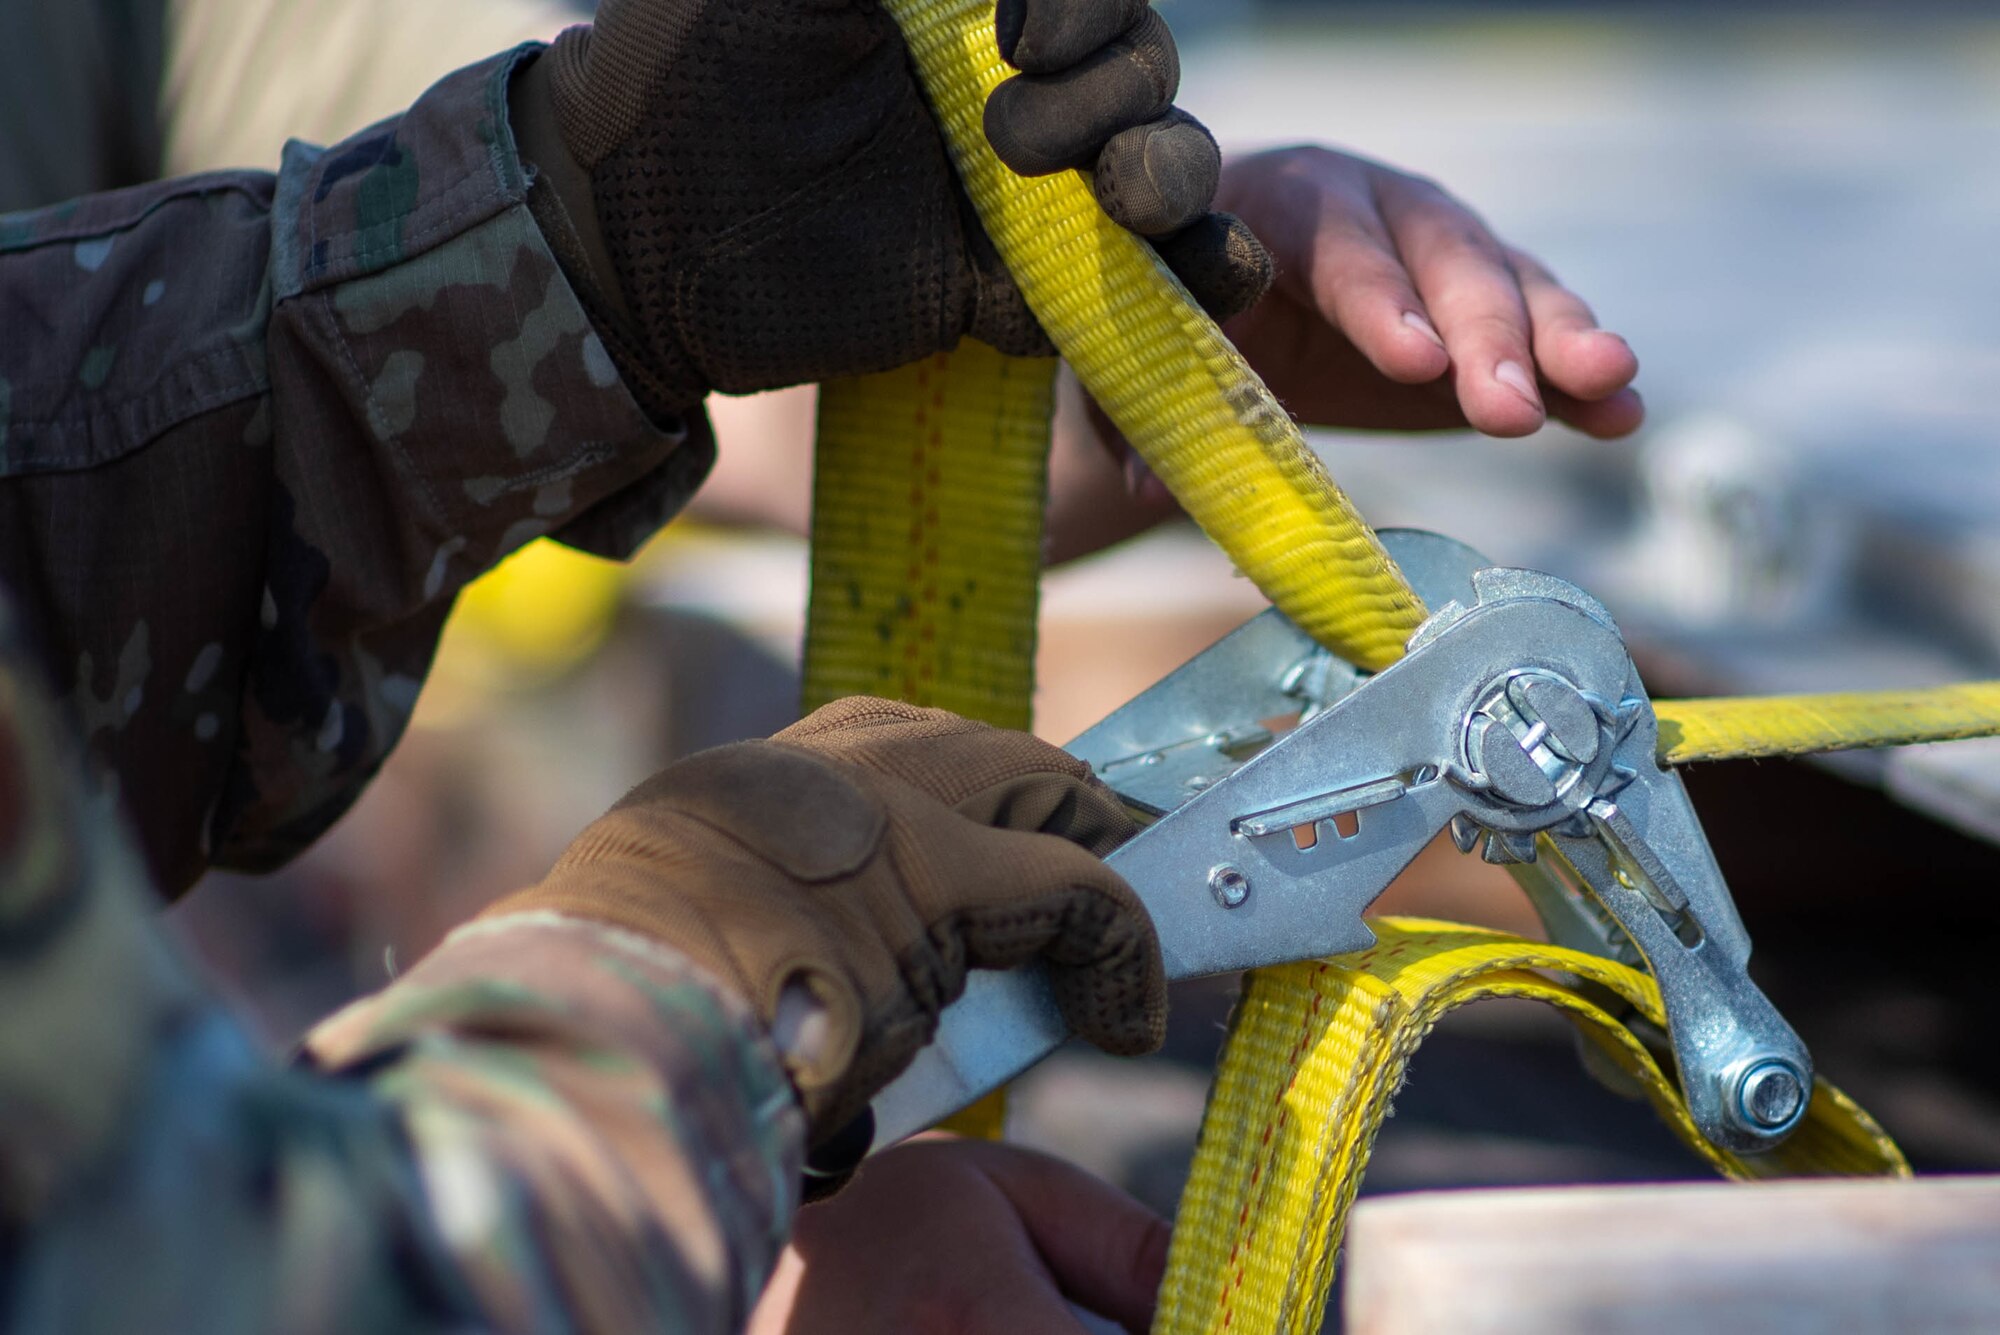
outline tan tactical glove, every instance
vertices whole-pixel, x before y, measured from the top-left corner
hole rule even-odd
[[[1052,352],[960,191],[896,25],[874,0],[603,0],[593,25],[570,29],[517,79],[510,102],[523,155],[540,173],[530,201],[626,379],[651,407],[679,411],[713,390],[744,392],[898,367],[953,346],[967,333],[1011,353]],[[1155,241],[1195,293],[1220,316],[1248,307],[1270,283],[1269,259],[1239,220],[1209,213],[1221,160],[1208,131],[1173,107],[1180,65],[1169,31],[1143,0],[999,0],[996,17],[1002,53],[1022,71],[989,100],[987,133],[1002,158],[1023,174],[1088,169],[1111,216]]]
[[[769,740],[729,745],[690,757],[638,787],[579,837],[541,884],[503,900],[488,915],[548,909],[615,924],[675,947],[741,992],[773,1033],[803,1100],[815,1146],[843,1129],[932,1036],[940,1010],[962,992],[969,967],[1006,968],[1039,956],[1047,962],[1058,1001],[1073,1030],[1108,1051],[1130,1055],[1155,1049],[1163,1038],[1166,983],[1154,929],[1130,888],[1099,859],[1133,832],[1122,807],[1080,761],[1038,740],[928,709],[858,696],[832,704]]]

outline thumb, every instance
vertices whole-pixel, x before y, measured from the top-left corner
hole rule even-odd
[[[978,1168],[1006,1196],[1026,1227],[1031,1241],[1066,1295],[1089,1310],[1119,1323],[1134,1335],[1144,1335],[1150,1326],[1167,1258],[1170,1232],[1166,1221],[1125,1192],[1062,1160],[1009,1145],[967,1142]]]
[[[925,923],[944,925],[960,949],[963,966],[1011,969],[1039,955],[1048,966],[1049,983],[1067,1023],[1075,1033],[1108,1052],[1130,1056],[1157,1050],[1164,1038],[1167,997],[1165,970],[1156,931],[1138,895],[1114,870],[1085,849],[1054,834],[987,827],[953,812],[948,822],[930,821],[921,855],[929,859],[934,883],[914,901]]]

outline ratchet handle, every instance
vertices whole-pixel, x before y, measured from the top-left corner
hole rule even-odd
[[[1071,1036],[1057,1005],[1044,968],[1031,966],[1008,971],[975,970],[969,973],[965,993],[942,1012],[935,1038],[873,1102],[876,1148],[882,1149],[941,1121],[1028,1070]]]

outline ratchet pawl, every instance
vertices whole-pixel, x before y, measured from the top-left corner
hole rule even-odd
[[[1494,861],[1529,863],[1524,881],[1557,940],[1606,954],[1642,956],[1660,986],[1683,1093],[1693,1121],[1714,1144],[1745,1153],[1776,1145],[1803,1118],[1813,1079],[1804,1045],[1747,976],[1749,941],[1680,779],[1656,762],[1657,726],[1642,684],[1609,613],[1575,587],[1547,574],[1491,567],[1464,546],[1426,533],[1388,531],[1381,537],[1433,611],[1398,662],[1370,678],[1316,647],[1273,610],[1253,619],[1070,744],[1129,805],[1159,818],[1107,858],[1143,899],[1158,931],[1169,979],[1192,977],[1353,952],[1374,942],[1362,912],[1442,829]],[[878,1145],[931,1125],[1029,1068],[1069,1036],[1039,971],[973,972],[964,996],[944,1011],[936,1039],[874,1103]],[[1280,736],[1267,724],[1294,713],[1300,722]]]

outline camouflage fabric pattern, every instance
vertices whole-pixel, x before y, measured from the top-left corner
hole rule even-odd
[[[60,723],[32,680],[11,619],[0,605],[0,1328],[24,1332],[535,1332],[728,1331],[740,1326],[783,1241],[799,1182],[802,1118],[778,1062],[741,1007],[671,952],[614,931],[551,916],[497,920],[460,933],[385,992],[357,1003],[314,1033],[300,1068],[272,1067],[155,931],[144,874],[119,829],[64,759]]]
[[[345,810],[401,734],[457,589],[512,550],[545,532],[610,555],[628,551],[673,514],[705,474],[714,450],[705,420],[651,421],[622,384],[526,207],[533,173],[520,162],[506,115],[506,84],[533,46],[448,76],[405,113],[326,150],[290,144],[281,171],[191,177],[0,218],[0,570],[49,681],[83,734],[93,783],[124,801],[157,884],[181,892],[209,864],[265,870],[295,854]]]

